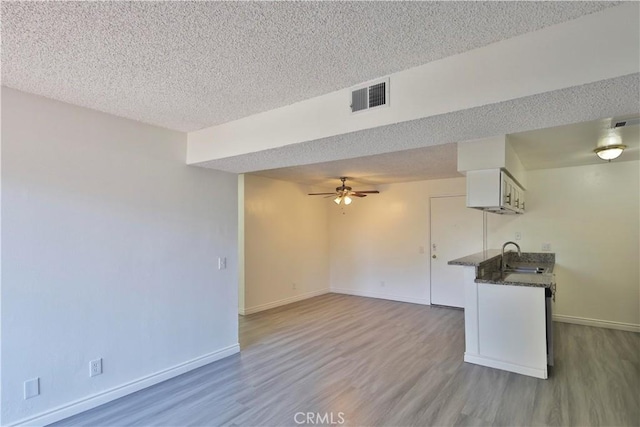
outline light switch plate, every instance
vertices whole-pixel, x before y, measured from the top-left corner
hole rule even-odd
[[[37,396],[40,394],[39,379],[40,378],[33,378],[35,379],[28,380],[24,382],[24,400],[29,399]]]

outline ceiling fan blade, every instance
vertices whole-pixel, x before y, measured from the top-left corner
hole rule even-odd
[[[334,202],[338,204],[344,203],[345,205],[349,205],[351,202],[351,196],[360,198],[364,197],[368,194],[377,194],[380,192],[376,190],[352,191],[352,187],[346,185],[347,177],[341,177],[342,185],[339,187],[337,187],[335,192],[317,193],[308,193],[308,195],[314,195],[324,196],[324,198],[334,198]]]

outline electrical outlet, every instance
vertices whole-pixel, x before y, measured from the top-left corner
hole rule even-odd
[[[542,250],[543,251],[551,251],[551,243],[547,242],[543,243],[542,244],[541,248]]]
[[[522,237],[521,232],[516,232],[515,235],[515,240],[521,240]]]
[[[90,377],[93,377],[99,375],[103,373],[102,368],[102,359],[100,358],[94,360],[90,362]]]
[[[381,287],[385,287],[385,281],[380,281],[380,285]]]
[[[292,289],[295,290],[297,289],[297,287],[296,283],[292,283]]]
[[[24,400],[29,399],[39,395],[40,394],[39,379],[40,378],[33,378],[35,379],[28,380],[24,382]]]
[[[419,246],[419,254],[424,254],[425,252],[425,247],[423,246]]]

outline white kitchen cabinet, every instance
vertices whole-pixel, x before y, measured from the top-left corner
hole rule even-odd
[[[543,378],[547,377],[547,359],[545,301],[545,288],[518,286],[505,286],[482,283],[478,285],[478,339],[481,344],[477,355],[468,356],[492,361],[495,367],[514,371],[518,370],[522,373]]]
[[[501,249],[483,251],[447,262],[451,265],[463,266],[464,287],[465,349],[463,361],[544,379],[548,378],[548,365],[553,365],[553,341],[551,296],[555,289],[555,277],[553,270],[555,263],[555,253],[534,253],[512,254],[518,258],[522,255],[529,261],[542,267],[547,272],[539,274],[517,273],[501,273],[500,268],[503,258]]]
[[[520,191],[519,204],[518,208],[521,210],[521,213],[524,213],[526,209],[526,191],[524,190]]]
[[[503,170],[500,173],[502,184],[501,189],[500,189],[504,206],[511,208],[517,213],[523,213],[525,209],[525,190],[521,187],[507,174]]]
[[[467,171],[467,207],[483,210],[494,213],[505,214],[517,214],[524,213],[525,209],[525,190],[503,170],[499,169],[486,169],[486,170]]]
[[[476,271],[475,267],[464,267],[465,285],[465,348],[464,361],[471,363],[544,379],[548,377],[547,356],[545,298],[545,289],[538,287],[515,286],[475,283]]]

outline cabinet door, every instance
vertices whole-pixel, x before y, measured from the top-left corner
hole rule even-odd
[[[514,200],[514,206],[518,212],[524,212],[524,208],[525,202],[524,203],[525,192],[522,188],[514,184],[515,193]]]
[[[531,368],[544,373],[546,378],[547,361],[546,326],[546,302],[543,288],[520,286],[504,286],[479,283],[477,287],[478,334],[479,354],[496,361],[517,366]]]
[[[501,194],[502,200],[502,205],[506,206],[510,206],[511,204],[511,198],[512,186],[510,181],[507,175],[503,173],[502,174],[502,196]]]

